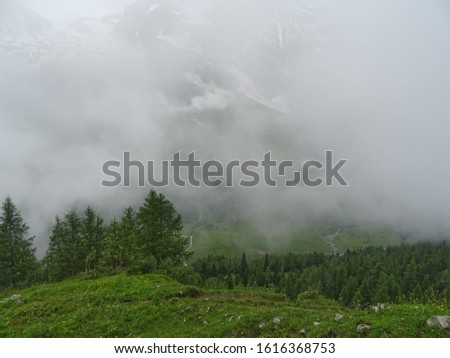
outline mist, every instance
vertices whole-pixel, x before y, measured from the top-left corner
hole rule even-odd
[[[431,236],[448,235],[450,204],[450,159],[450,120],[450,7],[447,1],[318,1],[154,1],[140,0],[59,2],[54,0],[5,1],[0,3],[0,197],[11,196],[21,210],[35,237],[39,256],[45,252],[54,216],[74,207],[81,209],[90,204],[107,218],[120,214],[125,205],[139,206],[148,188],[129,187],[105,188],[100,185],[103,179],[102,164],[109,159],[121,160],[124,151],[130,151],[134,160],[169,160],[177,150],[185,156],[193,150],[201,160],[261,159],[268,150],[279,160],[293,160],[300,163],[310,159],[323,160],[325,150],[333,150],[336,157],[349,159],[343,173],[350,186],[281,188],[178,188],[172,185],[162,189],[189,221],[199,216],[244,218],[256,222],[274,235],[301,221],[329,218],[355,223],[371,223],[427,232]]]

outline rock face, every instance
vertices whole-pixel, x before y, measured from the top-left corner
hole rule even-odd
[[[449,329],[450,327],[450,316],[431,316],[427,321],[427,325],[431,327],[434,327],[442,329]]]
[[[359,324],[357,327],[357,332],[360,333],[366,332],[370,330],[372,326],[364,324]]]

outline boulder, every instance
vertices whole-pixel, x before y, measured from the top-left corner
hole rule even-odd
[[[18,294],[13,294],[11,297],[3,299],[2,302],[5,303],[12,301],[13,302],[17,302],[15,303],[19,304],[23,303],[22,296]],[[20,303],[17,303],[18,302]]]
[[[360,333],[366,332],[370,330],[372,327],[369,325],[363,324],[359,324],[357,327],[357,332]]]
[[[384,310],[385,306],[383,303],[379,303],[375,306],[372,306],[372,309],[377,313],[383,310]]]
[[[449,329],[450,327],[450,316],[431,316],[427,321],[427,325],[431,327],[435,327],[441,329]]]

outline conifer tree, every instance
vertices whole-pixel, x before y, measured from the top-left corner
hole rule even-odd
[[[152,189],[145,199],[137,214],[138,228],[138,240],[144,259],[147,264],[143,271],[149,271],[149,267],[148,263],[154,258],[158,267],[168,259],[175,265],[181,263],[191,255],[187,252],[188,244],[188,240],[182,237],[182,231],[183,225],[181,216],[177,212],[173,204],[162,194],[158,194]]]
[[[102,257],[103,265],[107,271],[117,272],[122,271],[139,272],[141,268],[141,264],[142,260],[136,237],[137,231],[137,221],[135,212],[130,206],[125,211],[119,223],[115,218],[106,229],[104,248]]]
[[[37,268],[37,261],[35,255],[35,250],[33,247],[33,237],[29,237],[29,228],[22,218],[21,214],[9,196],[8,196],[2,204],[2,212],[0,218],[0,287],[15,286],[28,283],[36,272]]]
[[[249,281],[249,269],[245,253],[243,253],[241,261],[240,270],[239,272],[243,286],[247,286]]]
[[[98,267],[102,253],[104,236],[105,230],[103,226],[103,220],[92,208],[88,206],[84,213],[84,217],[81,222],[81,234],[80,253],[83,259],[84,265],[84,270],[87,272]]]

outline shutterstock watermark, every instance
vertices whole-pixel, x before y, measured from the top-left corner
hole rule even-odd
[[[102,167],[103,174],[107,177],[100,184],[106,187],[115,187],[120,186],[131,187],[133,182],[136,186],[142,187],[149,185],[153,187],[164,187],[172,184],[181,187],[189,186],[194,187],[217,187],[221,186],[230,187],[236,186],[245,187],[254,187],[260,185],[271,187],[283,186],[288,187],[297,187],[303,185],[307,187],[332,186],[336,185],[345,186],[349,185],[340,172],[348,161],[348,159],[342,159],[335,161],[333,157],[333,151],[329,150],[324,153],[323,160],[308,160],[301,164],[291,160],[278,161],[273,159],[271,152],[266,152],[260,160],[231,160],[225,163],[218,160],[201,161],[196,158],[195,152],[188,153],[183,160],[180,152],[174,153],[171,160],[163,160],[156,164],[154,160],[145,161],[131,160],[131,152],[124,152],[122,160],[110,160],[105,162]]]

